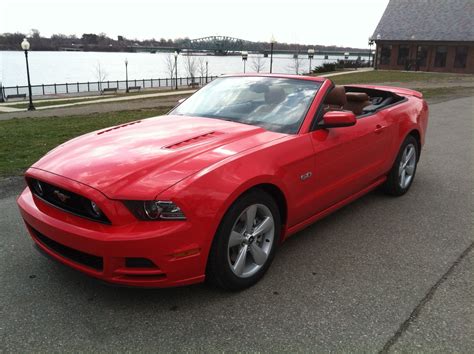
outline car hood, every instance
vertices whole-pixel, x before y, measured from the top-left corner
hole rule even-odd
[[[184,178],[226,158],[251,148],[285,136],[285,134],[270,132],[259,127],[210,118],[177,116],[162,116],[133,122],[90,133],[71,140],[55,148],[31,167],[53,173],[93,187],[112,199],[151,199]]]

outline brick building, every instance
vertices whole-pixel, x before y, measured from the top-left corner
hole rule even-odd
[[[390,0],[388,5],[372,37],[376,44],[376,57],[375,66],[380,69],[401,70],[413,70],[462,73],[474,73],[474,0]]]

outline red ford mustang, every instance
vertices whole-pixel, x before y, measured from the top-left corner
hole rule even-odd
[[[22,216],[37,247],[52,258],[94,277],[113,283],[132,286],[163,287],[191,284],[207,280],[226,289],[237,290],[253,285],[262,277],[269,267],[279,244],[299,230],[379,186],[389,194],[399,196],[407,192],[413,181],[428,122],[428,107],[419,92],[401,88],[369,86],[334,86],[329,79],[284,75],[243,75],[218,78],[177,106],[167,115],[133,122],[87,134],[60,145],[26,171],[27,187],[18,199]]]

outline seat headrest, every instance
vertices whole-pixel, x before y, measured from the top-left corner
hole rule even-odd
[[[336,85],[329,93],[326,97],[324,103],[328,105],[343,106],[347,103],[347,101],[346,94],[344,86],[338,85]]]
[[[361,92],[349,92],[345,94],[348,101],[363,102],[367,101],[369,100],[369,96],[365,93]]]
[[[265,102],[268,104],[277,104],[283,101],[285,101],[284,100],[286,96],[285,92],[282,88],[278,87],[270,87],[265,93]]]

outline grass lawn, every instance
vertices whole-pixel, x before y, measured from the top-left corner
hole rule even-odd
[[[451,99],[456,96],[457,98],[474,96],[474,87],[434,87],[432,88],[414,88],[414,89],[423,93],[423,98],[427,100],[432,103],[434,102],[443,101],[446,99]]]
[[[474,75],[458,74],[444,73],[412,72],[396,71],[374,70],[375,71],[361,72],[356,72],[337,76],[329,77],[334,83],[342,85],[349,84],[381,83],[396,82],[419,82],[439,84],[441,86],[443,83],[465,81],[470,82],[474,81]]]
[[[171,107],[165,108],[142,110],[101,113],[83,116],[57,117],[33,118],[12,119],[4,121],[0,121],[0,176],[9,176],[22,173],[27,168],[47,152],[58,145],[72,138],[88,132],[120,124],[127,122],[159,115],[166,113]]]

